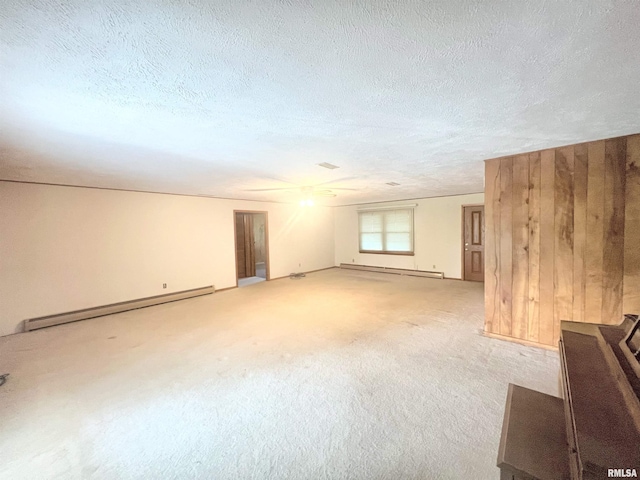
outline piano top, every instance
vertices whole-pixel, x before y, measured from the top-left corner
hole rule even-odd
[[[565,377],[565,401],[569,402],[572,419],[566,419],[574,422],[571,426],[583,472],[601,473],[610,468],[640,468],[640,401],[629,376],[629,368],[624,363],[624,356],[614,350],[621,348],[618,344],[628,331],[629,322],[616,326],[607,326],[563,321],[560,346]]]

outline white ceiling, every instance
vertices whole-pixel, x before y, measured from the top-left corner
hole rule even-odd
[[[592,0],[514,2],[510,0],[478,2],[451,0],[429,2],[386,0],[349,2],[328,0],[143,2],[82,0],[3,0],[0,17],[0,179],[18,180],[281,201],[296,195],[251,190],[337,181],[330,186],[358,189],[337,191],[336,204],[478,192],[483,190],[483,159],[559,145],[640,132],[640,2]],[[328,171],[315,165],[326,161],[342,167]],[[384,184],[391,181],[402,184],[395,188]]]

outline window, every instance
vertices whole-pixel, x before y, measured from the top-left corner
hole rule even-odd
[[[413,255],[413,209],[400,209],[396,210],[372,211],[359,212],[359,228],[360,240],[359,247],[360,253],[379,253]]]

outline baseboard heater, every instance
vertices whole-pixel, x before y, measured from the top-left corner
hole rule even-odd
[[[161,304],[214,293],[214,285],[166,294],[91,308],[53,315],[24,320],[24,332],[61,324],[73,322],[97,317]]]
[[[340,263],[340,268],[356,270],[386,273],[424,277],[444,279],[444,272],[439,272],[425,271],[405,269],[360,265]]]

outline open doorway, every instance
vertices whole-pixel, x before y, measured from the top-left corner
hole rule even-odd
[[[235,242],[236,258],[237,286],[242,287],[262,282],[269,279],[268,221],[267,212],[259,211],[234,211]]]

